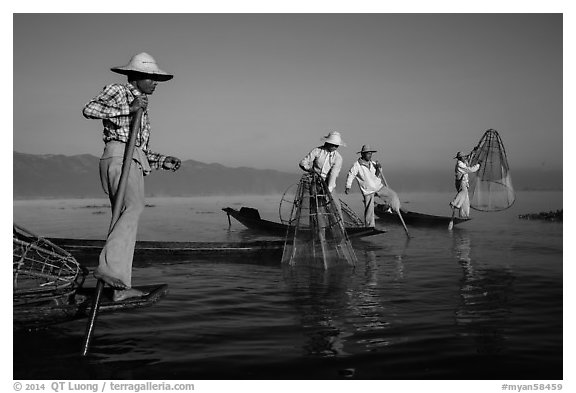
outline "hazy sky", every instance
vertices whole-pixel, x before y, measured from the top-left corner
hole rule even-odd
[[[340,149],[346,166],[350,166],[362,144],[368,143],[380,151],[374,156],[388,168],[426,169],[452,167],[454,153],[474,147],[486,129],[495,128],[501,133],[512,167],[562,168],[563,124],[563,14],[42,14],[15,14],[13,18],[13,150],[24,153],[73,155],[86,153],[99,156],[103,147],[100,121],[83,119],[82,106],[110,82],[124,82],[126,78],[110,71],[110,67],[125,65],[133,54],[145,51],[155,57],[161,68],[175,75],[172,81],[162,83],[150,99],[150,114],[153,131],[150,148],[161,153],[210,163],[296,171],[299,160],[331,130],[339,130],[348,146]]]

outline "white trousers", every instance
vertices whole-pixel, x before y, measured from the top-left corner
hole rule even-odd
[[[459,209],[459,216],[462,218],[468,218],[470,214],[470,204],[468,190],[468,184],[465,182],[461,182],[458,193],[450,204],[454,208]]]
[[[376,193],[370,193],[372,194],[363,195],[364,209],[365,226],[368,227],[375,227],[374,203],[374,199],[376,195]]]

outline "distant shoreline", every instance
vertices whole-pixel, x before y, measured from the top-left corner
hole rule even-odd
[[[207,164],[191,160],[183,161],[180,171],[174,172],[157,171],[146,177],[145,188],[147,197],[185,197],[231,195],[267,195],[282,194],[290,187],[297,184],[302,173],[292,173],[243,167],[232,168],[217,164]],[[34,199],[91,198],[105,198],[100,183],[98,169],[99,158],[91,155],[70,156],[56,155],[42,156],[13,152],[13,199],[18,200]],[[384,170],[391,187],[400,194],[408,192],[453,192],[453,162],[448,162],[445,168],[400,168],[389,165]],[[512,184],[517,191],[563,191],[563,170],[525,169],[512,169]],[[337,192],[343,193],[348,169],[344,166],[339,174],[337,182]],[[352,188],[352,192],[358,192],[358,187],[355,183]]]
[[[148,201],[156,199],[192,199],[215,198],[225,198],[238,197],[249,198],[276,197],[280,198],[283,193],[269,193],[265,194],[243,193],[236,194],[221,194],[199,195],[165,195],[159,196],[147,195],[146,197]],[[86,200],[84,201],[95,200],[99,201],[102,200],[107,201],[108,197],[104,196],[80,196],[76,197],[72,196],[40,196],[18,197],[13,197],[13,202],[52,201],[73,200],[77,201]],[[416,194],[420,193],[427,194],[451,194],[452,190],[403,190],[403,194]],[[554,193],[563,192],[563,189],[522,189],[520,190],[516,190],[517,193],[522,193],[526,192],[531,193]],[[353,191],[348,197],[355,196],[360,197],[360,193],[357,191]]]

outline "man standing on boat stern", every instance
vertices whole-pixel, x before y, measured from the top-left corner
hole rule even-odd
[[[363,145],[361,151],[356,153],[361,155],[359,159],[353,164],[348,173],[346,183],[345,193],[349,194],[354,179],[358,180],[357,181],[363,196],[365,224],[366,227],[375,227],[374,204],[374,197],[377,196],[384,200],[395,211],[400,210],[400,202],[396,193],[385,185],[382,180],[382,166],[376,161],[372,161],[372,155],[376,150],[371,149],[370,145]]]
[[[93,99],[86,104],[83,110],[84,117],[91,119],[101,119],[103,124],[103,138],[105,145],[100,161],[100,178],[104,191],[109,197],[112,204],[118,191],[119,182],[122,171],[124,151],[129,138],[132,117],[139,109],[143,109],[140,127],[137,131],[136,144],[125,191],[124,208],[108,236],[99,258],[99,265],[94,273],[95,277],[102,280],[114,288],[114,302],[145,295],[142,291],[132,288],[132,264],[139,217],[145,207],[144,181],[143,177],[149,174],[152,168],[176,171],[181,165],[180,159],[153,152],[149,147],[151,129],[148,112],[148,96],[153,94],[159,82],[169,81],[173,76],[160,69],[153,57],[146,53],[140,53],[132,57],[128,65],[111,68],[112,71],[127,76],[127,83],[123,84],[116,83],[108,85]]]
[[[468,163],[476,147],[470,154],[466,156],[462,152],[458,152],[454,159],[458,159],[455,166],[455,185],[457,192],[457,194],[454,199],[450,203],[451,209],[459,209],[459,216],[462,218],[468,218],[470,211],[470,204],[468,192],[469,184],[469,180],[468,173],[473,173],[479,170],[480,166],[480,163],[470,167]]]

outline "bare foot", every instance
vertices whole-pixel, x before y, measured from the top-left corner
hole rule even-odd
[[[127,288],[129,289],[119,290],[115,290],[113,296],[113,301],[116,301],[114,302],[125,300],[131,298],[137,298],[142,297],[147,295],[148,294],[144,292],[134,288]]]
[[[118,289],[125,289],[129,287],[121,281],[121,280],[108,275],[101,273],[97,268],[94,272],[94,277],[105,282],[107,284],[113,288]]]

